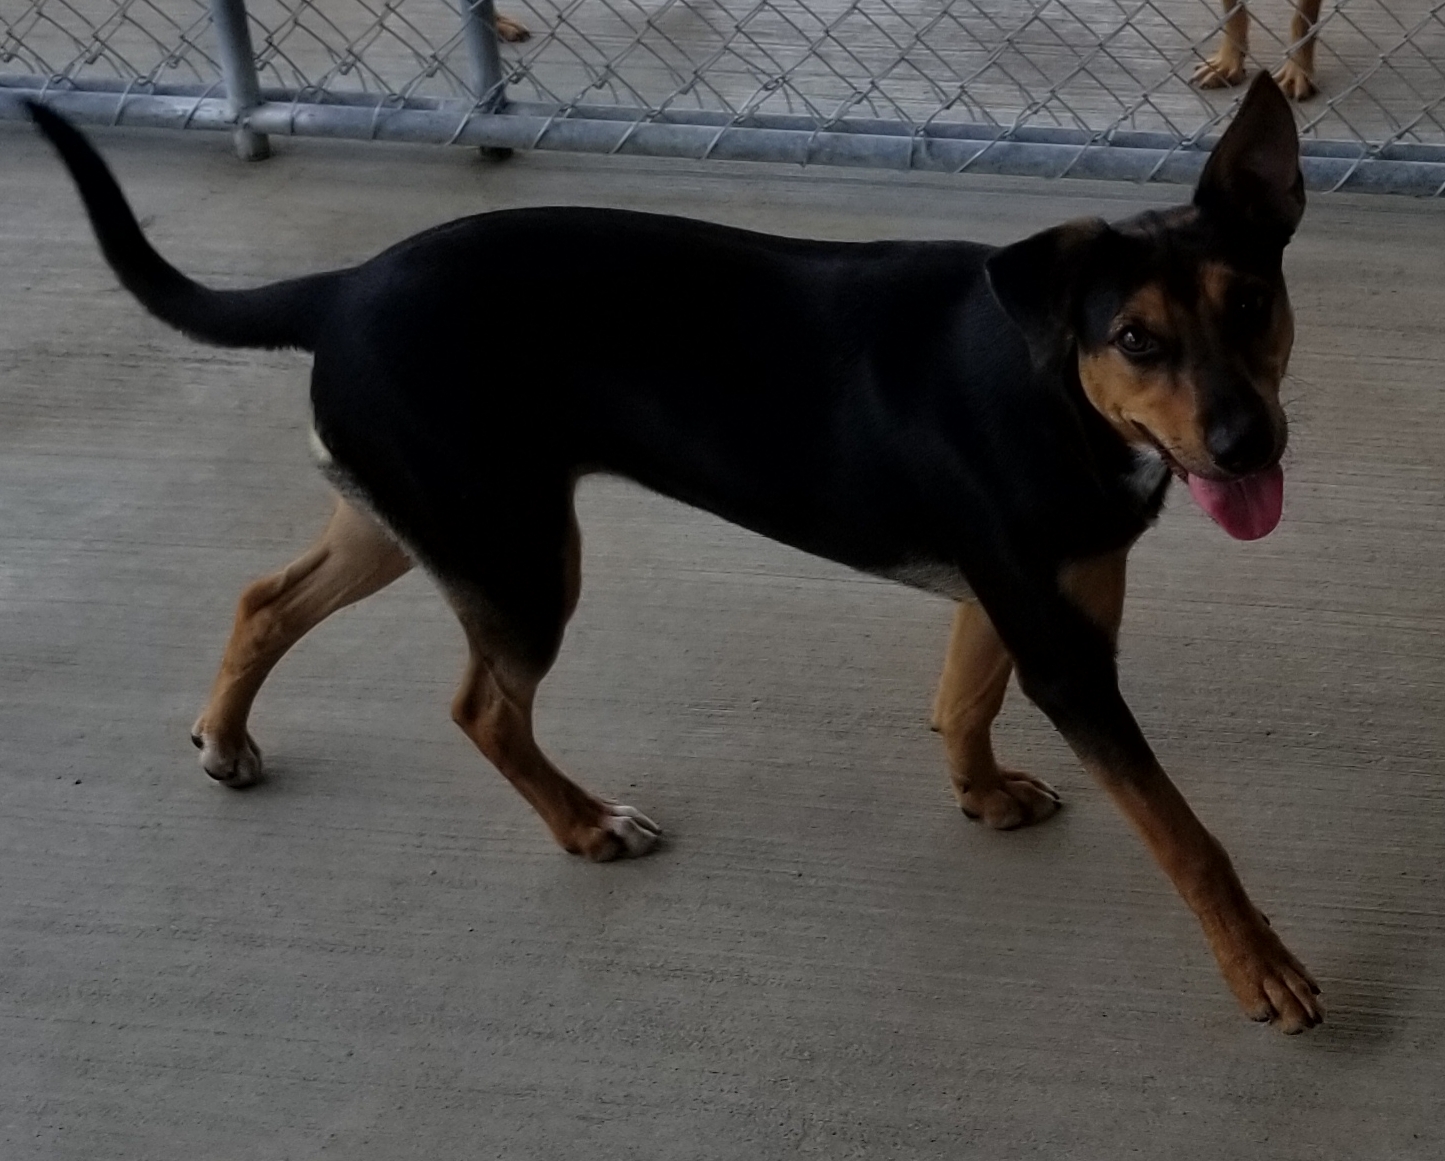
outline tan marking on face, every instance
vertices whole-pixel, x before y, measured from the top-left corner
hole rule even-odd
[[[1254,338],[1241,339],[1228,329],[1229,312],[1237,309],[1238,293],[1254,281],[1222,261],[1201,262],[1196,275],[1198,292],[1194,305],[1182,303],[1160,282],[1150,282],[1132,294],[1112,322],[1106,343],[1079,355],[1079,372],[1087,398],[1129,444],[1161,446],[1178,466],[1191,473],[1210,473],[1216,470],[1207,447],[1202,393],[1196,385],[1200,357],[1229,360],[1264,400],[1280,445],[1287,427],[1278,395],[1293,343],[1292,313],[1282,285],[1258,285],[1273,296],[1271,316]],[[1142,362],[1128,358],[1112,341],[1126,326],[1142,326],[1165,350],[1163,358]]]
[[[1188,321],[1162,284],[1148,283],[1131,295],[1110,326],[1109,341],[1091,351],[1079,351],[1079,373],[1086,397],[1128,444],[1139,445],[1157,444],[1187,470],[1208,462],[1195,388],[1188,376],[1179,374],[1168,358],[1142,363],[1129,358],[1111,340],[1128,325],[1142,326],[1157,341],[1167,347],[1177,342]]]
[[[1273,289],[1273,309],[1259,354],[1259,374],[1251,377],[1266,399],[1278,394],[1279,383],[1286,371],[1294,337],[1293,319],[1287,296],[1282,285]],[[1225,262],[1209,261],[1201,264],[1199,278],[1201,301],[1206,304],[1215,318],[1224,318],[1230,307],[1230,295],[1241,283],[1248,284],[1255,281],[1247,276],[1241,275]]]
[[[1236,274],[1228,264],[1216,261],[1206,261],[1200,265],[1198,281],[1202,300],[1221,313],[1226,309],[1229,293],[1236,280]]]
[[[1280,385],[1287,371],[1294,338],[1293,312],[1282,284],[1274,304],[1274,311],[1269,330],[1269,342],[1266,352],[1266,367],[1269,383],[1272,388],[1272,398],[1277,405]]]
[[[1287,425],[1279,398],[1281,383],[1286,374],[1294,336],[1293,317],[1287,294],[1282,284],[1272,288],[1272,308],[1270,318],[1254,349],[1239,352],[1248,365],[1250,381],[1266,403],[1278,431],[1283,433]],[[1216,319],[1223,319],[1230,308],[1230,294],[1242,284],[1248,285],[1255,280],[1240,274],[1225,262],[1212,261],[1201,264],[1199,280],[1201,298]]]

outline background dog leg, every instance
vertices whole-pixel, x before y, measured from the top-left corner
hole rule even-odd
[[[1192,83],[1202,88],[1216,88],[1237,85],[1244,79],[1249,25],[1249,16],[1242,0],[1223,0],[1226,20],[1214,54],[1198,65],[1192,77]]]
[[[261,754],[247,732],[247,719],[255,698],[271,669],[298,640],[333,612],[373,594],[403,575],[412,566],[409,557],[371,517],[339,498],[336,509],[323,534],[309,550],[285,568],[248,586],[240,598],[233,628],[207,704],[192,729],[192,739],[201,750],[201,765],[212,778],[236,789],[253,784],[262,774]]]
[[[1285,63],[1274,73],[1274,77],[1286,95],[1298,101],[1306,100],[1318,91],[1313,79],[1316,38],[1313,34],[1319,18],[1321,0],[1296,0],[1296,6],[1291,25],[1292,48]]]

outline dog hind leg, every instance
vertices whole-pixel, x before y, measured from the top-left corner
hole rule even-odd
[[[335,511],[319,539],[304,554],[279,571],[247,586],[239,601],[233,629],[207,704],[192,729],[192,739],[201,751],[201,765],[211,777],[234,789],[251,785],[262,776],[262,757],[246,727],[253,701],[273,667],[297,641],[329,615],[386,587],[410,569],[412,560],[374,519],[339,497]]]
[[[533,708],[537,689],[556,657],[567,622],[576,606],[580,590],[580,537],[568,495],[562,519],[533,518],[524,543],[496,542],[487,556],[507,561],[505,578],[488,561],[457,569],[455,559],[439,570],[438,580],[461,621],[470,650],[466,673],[452,705],[453,719],[486,757],[537,812],[563,850],[600,862],[646,854],[658,844],[661,829],[635,809],[599,798],[571,781],[542,751],[533,733]]]

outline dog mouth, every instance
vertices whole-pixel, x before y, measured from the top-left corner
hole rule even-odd
[[[1175,477],[1182,481],[1188,482],[1189,474],[1165,444],[1143,425],[1134,420],[1133,425],[1135,430],[1145,443],[1149,445],[1161,459]]]
[[[1173,474],[1185,483],[1191,496],[1199,507],[1231,537],[1244,541],[1260,540],[1276,528],[1282,516],[1284,484],[1282,468],[1277,460],[1267,467],[1245,475],[1220,479],[1189,471],[1163,442],[1141,425],[1135,424],[1148,444],[1157,452]]]
[[[1191,495],[1197,504],[1232,537],[1247,541],[1260,539],[1273,531],[1281,519],[1284,487],[1283,471],[1278,461],[1269,467],[1239,478],[1221,481],[1190,474],[1186,482]]]

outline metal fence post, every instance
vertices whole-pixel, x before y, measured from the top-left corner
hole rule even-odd
[[[270,155],[269,138],[264,134],[255,132],[241,124],[243,116],[262,102],[244,0],[211,0],[212,16],[219,42],[222,66],[230,111],[238,125],[233,138],[237,156],[244,160],[262,160]]]
[[[495,0],[462,0],[463,24],[471,70],[472,94],[483,112],[496,112],[506,103],[505,85],[496,29]],[[512,149],[483,146],[479,151],[483,156],[503,161],[512,155]]]

